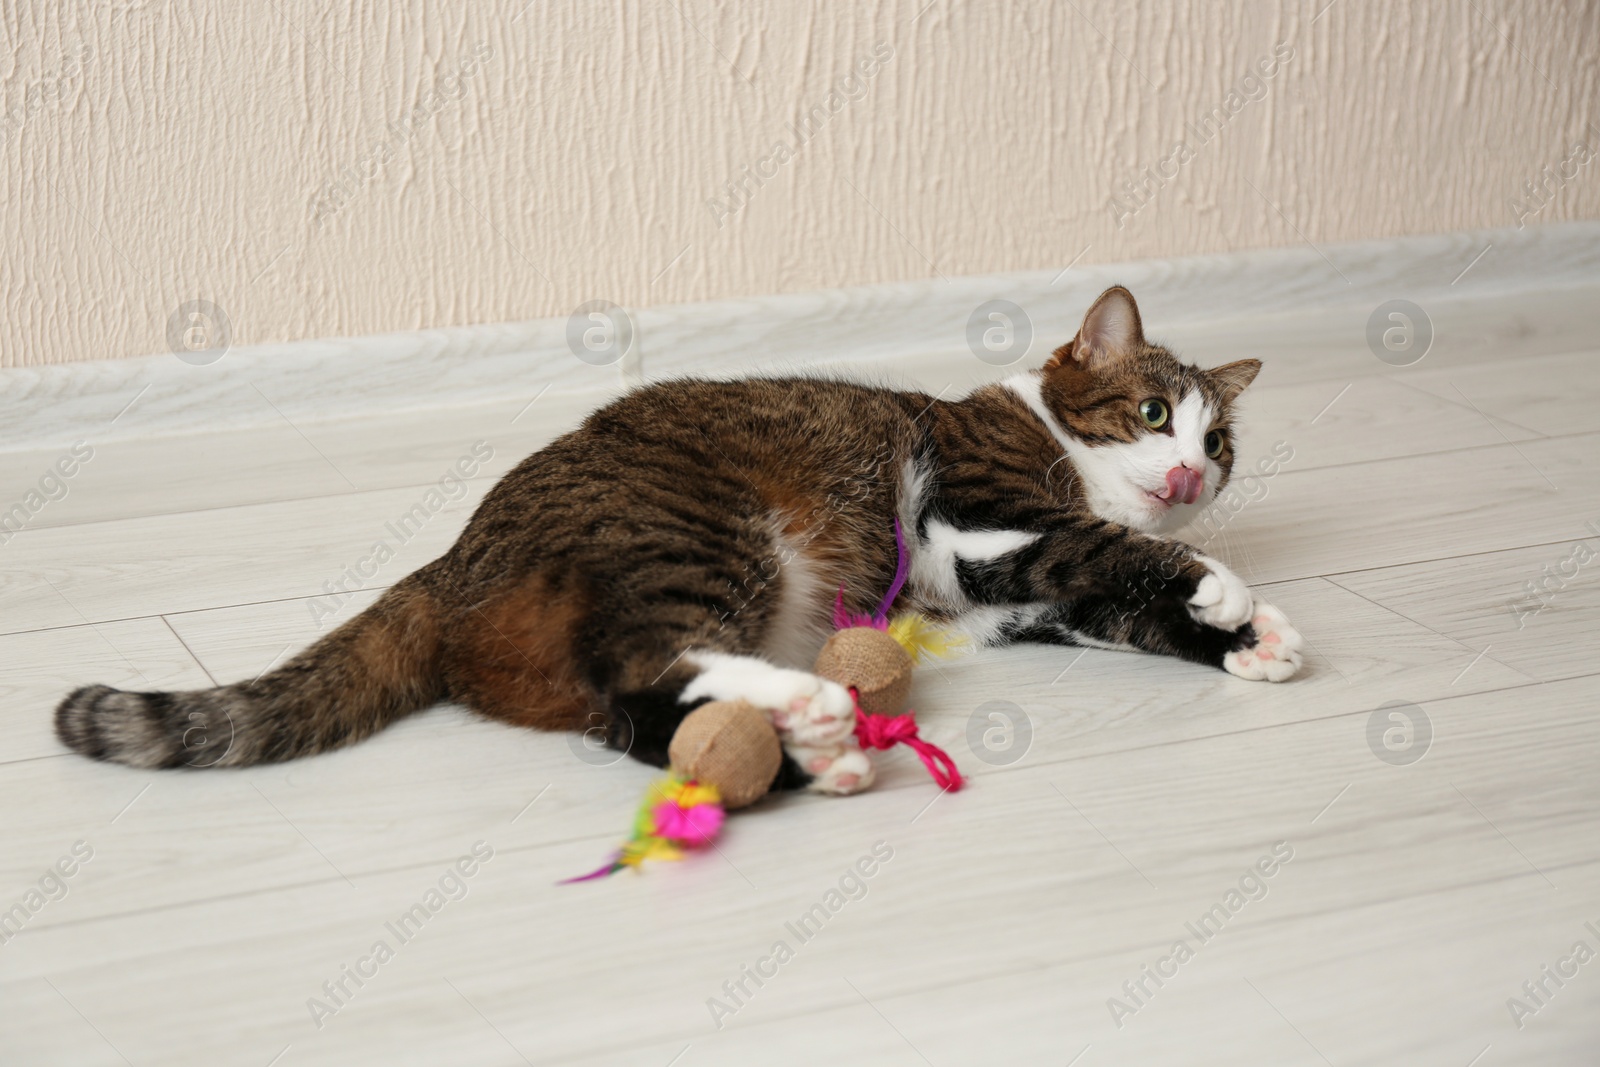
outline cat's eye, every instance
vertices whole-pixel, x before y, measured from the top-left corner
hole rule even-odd
[[[1146,425],[1153,430],[1161,430],[1166,426],[1170,418],[1170,413],[1167,405],[1163,400],[1156,398],[1150,398],[1141,402],[1139,406],[1139,412]]]
[[[1223,452],[1225,441],[1223,434],[1216,430],[1212,430],[1206,435],[1204,443],[1207,456],[1213,459],[1219,458]]]

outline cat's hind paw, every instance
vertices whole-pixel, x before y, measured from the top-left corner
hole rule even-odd
[[[797,692],[784,704],[770,706],[769,715],[782,740],[805,746],[825,746],[838,745],[852,736],[855,728],[854,703],[848,691],[837,683],[815,676],[807,676],[817,683],[814,692]]]
[[[815,748],[787,745],[788,754],[813,778],[806,788],[810,791],[826,795],[839,796],[851,795],[865,790],[871,786],[875,778],[875,770],[869,755],[852,744]]]
[[[744,700],[764,710],[785,743],[823,747],[842,743],[853,735],[855,727],[854,702],[845,687],[806,671],[778,667],[759,658],[718,653],[702,653],[695,655],[703,670],[685,688],[679,700],[686,703],[703,698],[718,700]]]
[[[1222,666],[1231,674],[1249,680],[1286,681],[1297,672],[1302,663],[1301,650],[1303,639],[1281,611],[1271,605],[1256,601],[1249,621],[1254,635],[1253,643],[1226,654]]]

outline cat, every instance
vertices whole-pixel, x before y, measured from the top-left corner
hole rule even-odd
[[[744,699],[769,712],[788,752],[774,786],[845,795],[871,784],[872,765],[849,741],[854,724],[851,694],[808,670],[828,633],[837,590],[855,613],[872,609],[896,571],[895,519],[906,533],[911,573],[899,605],[941,620],[977,647],[1027,642],[1143,650],[1209,665],[1248,680],[1285,681],[1301,666],[1300,634],[1226,566],[1168,535],[1198,514],[1227,483],[1233,463],[1232,406],[1262,367],[1251,358],[1203,371],[1146,339],[1132,294],[1113,286],[1091,305],[1077,334],[1037,369],[976,389],[960,401],[818,377],[666,381],[628,393],[520,464],[492,487],[449,552],[398,582],[368,609],[263,678],[209,690],[138,694],[95,685],[76,690],[57,707],[56,733],[66,745],[89,757],[144,767],[237,766],[302,757],[358,741],[406,714],[444,700],[518,726],[585,731],[647,763],[665,766],[670,738],[687,711],[708,700]]]

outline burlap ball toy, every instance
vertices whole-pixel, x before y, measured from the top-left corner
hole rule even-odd
[[[813,774],[812,789],[844,795],[869,787],[872,778],[869,752],[904,744],[916,753],[937,784],[946,791],[960,790],[964,780],[948,753],[921,738],[911,712],[900,713],[908,698],[914,663],[925,655],[942,655],[957,641],[915,611],[891,619],[888,614],[910,571],[903,533],[897,518],[893,525],[897,554],[896,572],[889,588],[873,613],[861,616],[846,609],[842,584],[833,610],[836,631],[818,655],[813,673],[854,691],[856,707],[851,724],[824,717],[807,725],[849,727],[850,731],[829,745],[796,744],[788,722],[782,737],[767,713],[745,701],[714,701],[696,708],[683,719],[668,747],[671,774],[651,787],[634,820],[632,834],[601,868],[562,883],[588,882],[630,867],[636,870],[648,859],[680,859],[686,850],[709,845],[722,827],[725,811],[750,806],[769,791],[783,764],[785,744],[791,744],[789,755]]]
[[[669,745],[669,757],[672,768],[685,778],[715,785],[727,810],[749,806],[767,793],[777,775],[782,761],[782,749],[777,733],[761,710],[744,701],[712,701],[693,710],[682,720]]]
[[[855,687],[861,708],[871,714],[896,715],[906,706],[912,681],[913,659],[901,644],[887,633],[870,626],[855,626],[835,632],[824,646],[815,663],[814,672],[847,688]]]

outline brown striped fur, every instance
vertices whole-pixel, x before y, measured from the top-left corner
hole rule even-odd
[[[657,763],[686,707],[676,697],[694,673],[686,648],[772,657],[780,626],[815,628],[819,646],[840,584],[856,612],[872,608],[896,567],[891,524],[900,515],[914,544],[930,517],[981,530],[1001,526],[1050,531],[1047,545],[1003,575],[972,574],[1020,603],[1048,600],[1120,604],[1157,554],[1147,540],[1089,513],[1074,465],[1016,393],[996,384],[955,401],[839,380],[790,378],[731,381],[674,380],[640,389],[593,414],[578,428],[522,462],[489,492],[451,550],[390,589],[373,607],[261,680],[192,693],[132,694],[95,686],[73,692],[56,712],[59,737],[85,755],[143,766],[239,765],[298,757],[358,740],[407,712],[440,700],[455,700],[490,718],[543,730],[602,725],[611,743]],[[1137,424],[1138,399],[1198,390],[1216,403],[1225,430],[1230,406],[1256,365],[1209,373],[1180,363],[1166,350],[1146,343],[1112,356],[1092,328],[1094,312],[1077,338],[1056,351],[1042,371],[1041,396],[1069,432],[1086,442],[1127,441],[1148,431]],[[906,602],[947,619],[990,595],[976,584],[968,605],[914,582]],[[1141,609],[1105,628],[1123,639],[1168,651]],[[932,479],[922,514],[907,515],[904,478],[914,466]],[[1184,590],[1200,579],[1193,559],[1177,564]],[[788,600],[805,591],[799,617]]]

